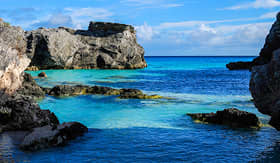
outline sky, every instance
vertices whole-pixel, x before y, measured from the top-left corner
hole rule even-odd
[[[262,47],[271,26],[276,19],[276,15],[280,8],[280,0],[177,0],[80,0],[0,0],[1,4],[0,9],[0,17],[13,25],[20,26],[26,30],[31,30],[41,27],[52,28],[62,26],[71,27],[77,29],[87,29],[88,25],[90,21],[99,21],[123,23],[132,25],[136,28],[138,41],[145,49],[147,56],[253,56],[257,55]]]

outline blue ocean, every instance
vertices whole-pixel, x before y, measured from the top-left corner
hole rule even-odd
[[[42,109],[48,109],[55,113],[61,122],[78,121],[86,125],[90,129],[86,135],[75,140],[65,147],[53,148],[33,153],[26,153],[19,150],[17,141],[12,133],[0,135],[0,157],[17,162],[56,162],[61,159],[67,162],[170,162],[226,162],[271,161],[280,160],[280,151],[279,144],[280,136],[278,132],[267,124],[270,118],[259,113],[251,101],[252,98],[249,91],[250,72],[245,70],[239,71],[228,71],[225,66],[228,62],[241,61],[251,61],[254,57],[145,57],[149,67],[139,70],[45,70],[49,78],[36,80],[40,86],[49,87],[61,84],[75,85],[79,84],[107,86],[117,88],[137,88],[148,94],[157,94],[172,98],[156,100],[119,99],[114,96],[91,95],[65,98],[56,98],[48,96],[39,103]],[[196,123],[185,113],[206,113],[233,107],[257,114],[264,125],[260,130],[233,129],[224,126]],[[35,77],[40,71],[30,73]]]

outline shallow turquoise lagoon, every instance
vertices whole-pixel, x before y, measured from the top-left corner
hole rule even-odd
[[[49,149],[34,153],[23,153],[16,148],[17,141],[12,139],[10,135],[1,135],[0,140],[1,152],[0,156],[18,161],[43,162],[56,162],[60,160],[67,162],[205,162],[230,162],[265,161],[278,161],[280,134],[269,126],[263,127],[260,131],[231,129],[224,126],[196,124],[185,113],[210,112],[234,107],[257,114],[263,123],[267,125],[268,117],[259,113],[251,102],[251,97],[248,88],[250,75],[250,71],[228,71],[225,67],[226,63],[234,61],[250,61],[254,57],[146,57],[149,67],[141,70],[49,70],[45,71],[49,77],[45,79],[36,79],[39,84],[46,87],[50,87],[60,84],[80,84],[108,86],[118,88],[136,88],[150,94],[155,94],[175,98],[171,100],[125,100],[119,99],[114,96],[83,96],[64,98],[47,97],[39,103],[42,108],[49,109],[55,113],[61,122],[72,121],[82,122],[90,128],[89,133],[79,139],[72,142],[67,147]],[[34,77],[41,71],[31,73]]]

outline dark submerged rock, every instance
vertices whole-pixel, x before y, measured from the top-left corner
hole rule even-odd
[[[48,95],[60,97],[74,96],[83,95],[91,95],[89,94],[96,95],[117,95],[122,99],[159,99],[164,98],[164,97],[157,95],[147,95],[145,94],[141,91],[137,89],[116,89],[108,87],[96,86],[74,85],[76,86],[66,85],[59,85],[52,88],[43,88],[43,90],[45,90]]]
[[[239,61],[241,62],[232,62],[226,65],[226,67],[230,70],[250,70],[252,66],[252,62],[243,62]]]
[[[46,148],[60,146],[66,145],[69,141],[74,139],[77,137],[81,136],[88,131],[87,127],[77,122],[70,122],[68,123],[64,123],[55,127],[51,126],[46,126],[38,128],[35,128],[30,134],[26,135],[23,141],[20,146],[21,149],[24,150],[30,151],[34,151]]]
[[[231,109],[226,109],[222,111],[218,111],[215,113],[204,113],[190,114],[186,114],[189,115],[193,119],[198,120],[202,122],[210,123],[214,124],[225,125],[235,128],[260,128],[260,122],[258,118],[255,114],[243,111],[238,110],[238,109],[233,108]]]

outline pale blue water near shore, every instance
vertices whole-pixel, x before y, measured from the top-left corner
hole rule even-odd
[[[223,126],[198,124],[193,122],[189,117],[185,116],[186,113],[207,112],[212,112],[232,107],[255,113],[259,116],[263,123],[267,124],[268,117],[259,113],[251,102],[251,97],[248,88],[250,75],[250,71],[228,71],[225,67],[226,63],[234,61],[250,61],[254,57],[146,57],[149,67],[142,70],[49,70],[45,71],[49,77],[45,79],[36,80],[42,86],[49,87],[60,84],[76,84],[99,85],[121,88],[136,88],[150,94],[157,94],[174,98],[174,100],[123,100],[110,96],[84,96],[65,98],[48,97],[39,103],[43,109],[49,109],[55,113],[61,122],[68,121],[79,121],[91,128],[86,135],[72,142],[65,147],[49,149],[34,153],[25,153],[18,150],[16,141],[12,141],[8,135],[1,135],[0,140],[0,156],[18,161],[37,162],[206,162],[243,162],[259,160],[264,161],[277,161],[278,157],[280,135],[276,130],[270,127],[263,127],[260,131],[250,130],[241,130],[233,129]],[[30,73],[35,76],[39,71]]]

